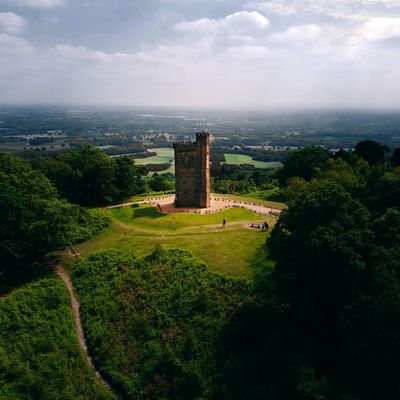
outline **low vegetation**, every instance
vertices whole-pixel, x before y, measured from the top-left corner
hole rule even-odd
[[[210,398],[216,389],[216,377],[218,373],[219,338],[223,328],[240,305],[249,298],[250,288],[246,282],[208,271],[206,265],[186,251],[167,251],[159,247],[145,258],[137,259],[128,253],[109,251],[81,259],[76,264],[73,274],[73,283],[81,299],[84,327],[91,352],[98,367],[128,399],[179,399]]]
[[[86,364],[74,331],[70,301],[67,291],[62,282],[54,277],[47,277],[16,291],[5,298],[0,298],[0,400],[85,400],[89,399],[104,400],[111,400],[115,397],[103,387]]]

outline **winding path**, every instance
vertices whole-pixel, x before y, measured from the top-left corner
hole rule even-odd
[[[81,348],[84,353],[87,363],[101,383],[113,393],[118,399],[122,400],[122,397],[115,389],[100,373],[96,368],[89,354],[85,338],[80,316],[80,304],[76,297],[74,292],[72,283],[69,276],[62,265],[58,264],[55,268],[55,272],[64,283],[68,291],[71,300],[71,304],[75,329],[78,338],[79,344]]]

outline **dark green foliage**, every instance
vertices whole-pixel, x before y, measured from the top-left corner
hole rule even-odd
[[[158,246],[153,253],[142,259],[136,259],[129,254],[110,251],[79,260],[74,271],[73,281],[81,300],[84,326],[90,349],[99,368],[129,399],[181,399],[210,398],[215,389],[215,380],[217,372],[218,338],[221,330],[241,303],[249,297],[249,287],[245,282],[208,271],[206,266],[187,252],[176,250],[165,251]]]
[[[323,169],[328,161],[329,155],[328,151],[323,148],[315,146],[311,146],[290,152],[284,164],[283,168],[278,171],[277,176],[282,186],[286,186],[288,179],[292,177],[299,177],[308,180],[314,177],[318,170]]]
[[[61,281],[55,278],[45,278],[20,290],[6,298],[0,300],[0,400],[87,400],[91,399],[104,400],[114,398],[99,382],[86,364],[79,347],[73,324],[70,300],[65,287]]]
[[[400,196],[399,186],[400,168],[392,169],[385,161],[369,165],[366,161],[351,157],[347,160],[343,156],[328,160],[325,167],[316,172],[310,181],[296,177],[289,177],[287,193],[291,194],[292,201],[281,216],[268,242],[270,253],[276,261],[276,269],[267,282],[260,282],[258,296],[236,314],[223,342],[225,357],[221,377],[225,387],[218,398],[227,399],[357,399],[367,400],[400,398],[400,387],[397,374],[400,367]]]
[[[59,191],[60,195],[69,201],[80,205],[93,206],[107,204],[145,191],[141,177],[147,173],[145,167],[135,165],[133,160],[129,157],[111,158],[95,147],[84,145],[79,147],[77,151],[59,154],[49,159],[37,159],[32,162],[33,166],[45,174]]]
[[[372,226],[368,210],[355,200],[338,185],[330,183],[320,185],[315,191],[308,191],[290,205],[289,209],[283,213],[270,238],[271,255],[277,261],[276,272],[279,291],[283,301],[293,304],[296,313],[308,315],[306,323],[317,323],[326,325],[325,320],[334,318],[348,300],[348,296],[354,289],[355,284],[366,267],[365,261],[372,238]],[[304,321],[304,316],[299,317]]]
[[[395,149],[394,149],[390,159],[390,162],[393,167],[400,167],[400,147],[399,147]]]
[[[163,174],[154,173],[154,174],[150,179],[148,183],[151,190],[158,192],[173,190],[175,187],[175,177],[174,175],[169,173]]]
[[[86,240],[98,232],[109,223],[108,218],[96,211],[88,211],[72,205],[66,201],[59,198],[56,190],[44,175],[32,169],[29,163],[19,158],[2,154],[0,158],[0,256],[4,266],[13,266],[23,257],[34,258],[42,255],[51,250],[64,248],[78,242]]]
[[[355,147],[355,153],[359,156],[367,161],[371,165],[375,165],[384,161],[385,159],[385,153],[387,153],[391,150],[387,147],[389,146],[384,145],[372,140],[366,140],[358,143]]]
[[[276,170],[258,169],[251,165],[233,165],[217,163],[211,165],[211,190],[216,193],[229,194],[245,194],[253,192],[257,192],[262,198],[265,193],[264,192],[273,190],[274,194],[278,190],[275,178]],[[265,200],[275,200],[266,195]]]

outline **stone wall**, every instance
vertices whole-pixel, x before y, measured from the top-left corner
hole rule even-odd
[[[175,160],[176,194],[175,205],[178,207],[191,207],[206,208],[210,207],[210,136],[208,132],[203,131],[196,133],[196,142],[174,142]]]

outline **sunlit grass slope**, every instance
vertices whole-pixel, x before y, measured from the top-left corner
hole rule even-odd
[[[198,257],[207,263],[211,270],[223,272],[236,276],[252,278],[258,268],[272,268],[272,263],[267,260],[265,242],[268,234],[262,232],[258,229],[249,229],[251,221],[258,222],[267,221],[271,227],[275,224],[276,219],[272,217],[266,217],[244,209],[230,209],[214,214],[199,215],[195,214],[183,214],[163,215],[151,206],[146,205],[135,208],[128,206],[106,211],[113,219],[112,225],[95,238],[75,247],[82,256],[109,249],[117,249],[133,251],[139,256],[147,254],[157,243],[168,249],[177,248],[190,250]],[[227,221],[226,227],[222,228],[222,219]]]

